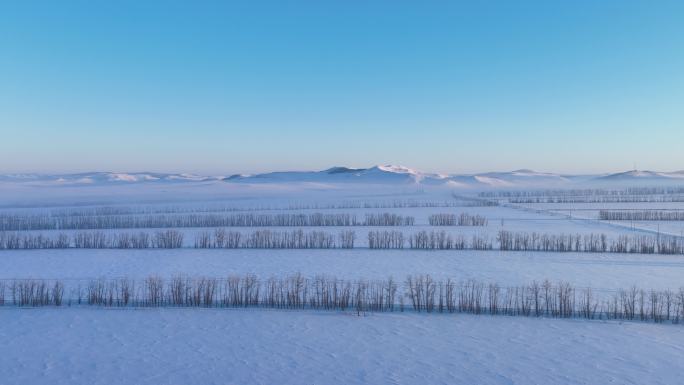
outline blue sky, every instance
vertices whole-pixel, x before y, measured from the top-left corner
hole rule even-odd
[[[475,172],[524,168],[571,173],[614,171],[632,169],[684,170],[684,1],[615,1],[298,1],[202,1],[184,2],[162,1],[7,1],[0,4],[0,172],[151,171],[176,171],[221,174],[291,169],[322,169],[333,165],[366,166],[381,163],[397,163],[435,172]]]

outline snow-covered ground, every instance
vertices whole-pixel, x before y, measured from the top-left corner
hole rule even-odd
[[[293,250],[150,249],[146,250],[21,250],[0,252],[0,279],[35,278],[77,280],[87,280],[102,277],[125,277],[139,279],[154,275],[169,278],[176,275],[223,277],[233,274],[251,273],[265,279],[271,276],[284,276],[299,272],[311,277],[319,274],[347,279],[385,279],[391,276],[400,280],[411,274],[429,274],[438,279],[475,280],[513,286],[549,279],[554,282],[567,281],[576,286],[610,290],[628,288],[634,285],[644,289],[678,289],[684,286],[684,258],[680,256],[658,255],[524,252],[472,251],[356,250]]]
[[[609,322],[458,315],[428,315],[401,313],[368,314],[364,316],[345,313],[196,309],[147,309],[143,310],[45,309],[0,309],[0,340],[4,349],[0,359],[0,377],[5,384],[95,385],[136,384],[142,385],[279,384],[542,384],[679,384],[684,366],[684,329],[667,325]]]
[[[681,325],[485,316],[394,313],[357,315],[337,312],[211,309],[112,309],[75,307],[28,309],[0,306],[0,384],[301,384],[385,384],[677,384],[684,365],[684,330]],[[657,232],[680,234],[680,222],[620,223],[595,220],[601,204],[508,204],[496,207],[477,207],[477,188],[584,188],[598,183],[618,187],[639,181],[650,183],[664,175],[627,174],[612,178],[547,174],[525,170],[475,175],[445,175],[422,173],[408,168],[384,166],[360,170],[337,168],[318,172],[280,173],[233,177],[227,180],[175,174],[90,173],[67,176],[0,177],[0,214],[33,215],[108,206],[143,215],[140,210],[166,215],[205,214],[230,215],[240,209],[256,214],[307,213],[350,213],[362,220],[367,213],[393,213],[415,217],[415,226],[383,227],[324,227],[300,229],[332,232],[351,229],[357,232],[357,248],[322,250],[193,249],[195,235],[213,228],[182,228],[186,248],[130,250],[104,249],[0,250],[0,279],[45,278],[76,285],[98,278],[144,278],[150,276],[226,277],[230,275],[285,276],[299,272],[307,276],[324,275],[353,280],[394,278],[401,281],[408,275],[429,274],[437,279],[474,280],[506,286],[517,286],[547,279],[608,293],[631,287],[677,290],[684,285],[684,257],[680,255],[469,251],[370,250],[365,248],[368,230],[399,230],[407,234],[421,230],[445,230],[452,234],[487,235],[493,242],[499,230],[556,234],[604,233],[609,237]],[[490,223],[483,227],[429,227],[429,214],[465,212],[485,216]],[[681,203],[621,203],[604,205],[611,209],[680,209]],[[444,204],[450,207],[404,207],[418,202]],[[154,232],[158,229],[114,229],[105,232]],[[62,230],[29,231],[54,236]],[[250,233],[262,227],[228,229]],[[278,227],[277,231],[291,231],[294,227]]]

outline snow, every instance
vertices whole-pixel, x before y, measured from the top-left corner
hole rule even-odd
[[[394,173],[398,173],[413,174],[415,175],[420,173],[408,167],[397,165],[379,165],[374,167],[375,168],[381,171]]]
[[[26,309],[0,305],[1,384],[301,384],[386,384],[677,384],[684,365],[684,329],[681,325],[458,315],[391,313],[361,315],[335,312],[216,309],[112,309],[77,307]],[[426,173],[400,166],[378,166],[366,169],[335,168],[322,171],[284,172],[235,176],[228,179],[187,174],[129,173],[88,173],[65,175],[0,177],[0,208],[3,214],[39,214],[73,207],[112,206],[209,210],[228,215],[227,208],[259,213],[351,213],[362,219],[366,213],[388,212],[416,217],[416,227],[356,227],[357,250],[232,250],[187,248],[168,250],[0,250],[0,279],[31,278],[58,279],[68,288],[95,279],[189,276],[223,277],[251,273],[263,278],[294,274],[335,276],[344,279],[386,279],[391,276],[402,282],[407,275],[430,274],[436,279],[475,280],[511,287],[542,280],[567,281],[575,287],[593,287],[599,295],[635,285],[644,289],[678,289],[684,285],[684,257],[663,255],[477,251],[368,250],[364,247],[368,230],[445,231],[454,234],[495,236],[499,230],[556,234],[604,233],[611,237],[638,232],[682,233],[681,222],[611,223],[594,220],[598,208],[679,208],[683,203],[557,204],[487,207],[332,208],[331,204],[354,207],[400,201],[468,203],[478,190],[591,186],[623,186],[619,178],[598,180],[595,176],[563,176],[527,170],[469,175],[443,175]],[[483,227],[431,227],[426,220],[431,213],[466,213],[486,216],[490,225]],[[188,247],[196,234],[212,228],[182,228]],[[106,232],[158,231],[154,229],[119,229]],[[302,228],[338,232],[345,227]],[[265,228],[230,228],[237,231],[249,232]],[[61,231],[39,231],[50,236]],[[638,177],[649,183],[657,179]]]
[[[86,172],[88,173],[66,174],[26,174],[14,175],[12,174],[0,176],[0,181],[20,183],[27,183],[33,185],[42,185],[42,186],[54,184],[62,185],[67,184],[90,184],[94,183],[109,184],[157,182],[198,182],[216,179],[216,177],[202,176],[184,173],[176,174],[139,172],[135,173],[121,172]]]
[[[607,187],[623,187],[629,182],[651,185],[655,183],[671,184],[680,182],[684,177],[684,172],[666,172],[634,170],[612,174],[592,175],[563,175],[526,169],[504,172],[489,172],[473,174],[446,174],[419,171],[413,168],[399,165],[377,165],[369,168],[350,168],[343,166],[338,166],[319,171],[282,171],[253,174],[236,173],[226,178],[218,176],[206,176],[183,173],[117,172],[94,172],[74,174],[12,174],[0,175],[0,182],[43,186],[73,184],[113,184],[186,183],[191,184],[212,181],[231,184],[300,183],[304,182],[325,183],[408,184],[435,185],[461,189],[484,188],[572,188],[577,187],[584,188],[600,186]]]
[[[662,172],[643,170],[633,170],[624,172],[612,174],[602,177],[602,179],[659,179],[680,178],[684,178],[684,174],[680,171],[676,172]]]
[[[684,366],[684,329],[672,325],[484,316],[393,313],[357,315],[347,313],[299,312],[258,310],[184,309],[105,310],[85,308],[46,309],[0,309],[0,336],[4,352],[0,357],[0,377],[5,384],[97,385],[136,384],[197,385],[224,384],[472,384],[679,384]]]
[[[627,289],[633,285],[646,289],[678,289],[684,285],[684,259],[680,256],[654,255],[528,252],[464,251],[360,250],[260,250],[174,249],[170,250],[148,249],[144,250],[21,250],[0,252],[0,278],[6,279],[31,277],[51,279],[84,280],[102,277],[126,277],[140,279],[153,275],[168,277],[179,275],[221,277],[251,273],[265,279],[271,276],[283,276],[300,272],[307,276],[324,275],[347,279],[386,279],[390,276],[401,281],[411,274],[429,274],[438,279],[474,280],[497,283],[504,286],[514,286],[548,279],[554,282],[567,281],[578,287],[592,287],[599,290]]]
[[[486,176],[474,176],[474,177],[476,181],[489,186],[496,187],[512,187],[513,185],[511,182],[503,180],[498,178],[494,178]]]

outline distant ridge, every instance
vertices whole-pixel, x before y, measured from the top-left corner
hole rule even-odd
[[[0,181],[29,182],[52,182],[56,184],[79,184],[86,185],[116,183],[138,183],[161,182],[194,182],[216,180],[221,178],[181,173],[180,174],[143,172],[129,173],[107,172],[90,172],[88,173],[62,174],[42,174],[0,175]]]
[[[306,183],[334,184],[339,183],[379,184],[414,185],[440,185],[456,188],[555,188],[572,187],[579,184],[602,186],[644,185],[684,183],[684,171],[662,172],[643,170],[636,170],[600,175],[565,175],[535,171],[530,169],[520,169],[504,172],[490,172],[474,174],[442,174],[423,172],[409,167],[398,165],[377,165],[367,168],[352,168],[344,166],[337,166],[319,171],[280,171],[256,174],[235,174],[227,177],[219,176],[206,176],[182,173],[126,172],[99,172],[64,174],[12,174],[0,175],[0,182],[69,185],[145,184],[156,183],[184,183],[215,182],[249,184]]]
[[[526,185],[558,183],[565,183],[570,182],[568,178],[555,174],[538,172],[528,169],[524,169],[507,172],[498,172],[470,175],[447,175],[422,172],[402,165],[377,165],[369,168],[351,168],[339,166],[320,171],[308,171],[276,172],[253,175],[236,175],[223,179],[227,182],[238,183],[249,183],[308,182],[335,183],[421,184],[432,185],[445,185],[455,187],[513,187],[524,181]]]
[[[660,172],[645,170],[632,170],[624,172],[611,174],[603,176],[598,177],[597,179],[606,180],[645,180],[643,179],[660,180],[684,179],[684,171],[668,172]]]

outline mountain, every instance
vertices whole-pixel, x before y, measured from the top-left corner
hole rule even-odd
[[[0,175],[0,182],[60,185],[120,185],[129,184],[218,182],[238,184],[285,184],[289,183],[338,184],[346,183],[388,185],[431,185],[455,188],[481,189],[528,188],[605,187],[618,187],[680,183],[684,183],[684,171],[670,172],[662,172],[635,170],[605,175],[564,175],[523,169],[506,172],[491,172],[475,174],[456,174],[448,175],[424,172],[398,165],[378,165],[367,168],[353,168],[338,166],[319,171],[287,171],[271,172],[251,175],[237,174],[226,177],[216,177],[177,173],[163,173],[141,172],[130,173],[98,172],[67,174],[12,174]]]
[[[610,174],[602,176],[596,178],[597,180],[606,181],[659,181],[670,182],[674,181],[677,182],[684,181],[684,171],[668,172],[660,172],[645,170],[631,170],[625,172]]]
[[[253,175],[234,175],[224,179],[226,182],[257,183],[303,182],[338,183],[408,184],[441,185],[456,187],[480,187],[487,188],[527,186],[564,184],[570,182],[572,178],[554,174],[537,172],[532,170],[519,170],[508,172],[497,172],[467,175],[446,175],[422,172],[404,166],[392,165],[380,165],[363,169],[359,168],[335,167],[320,171],[275,172]]]
[[[350,183],[394,183],[407,184],[424,182],[425,183],[444,179],[447,177],[436,174],[423,173],[403,166],[387,165],[382,166],[376,166],[369,168],[351,168],[339,166],[320,171],[297,171],[275,172],[252,175],[233,175],[224,179],[226,182],[259,183],[293,182]]]
[[[89,173],[61,174],[14,174],[0,175],[0,181],[19,182],[33,182],[70,185],[112,184],[158,182],[196,182],[216,180],[216,177],[210,177],[187,174],[153,173],[146,172],[132,173],[98,172],[91,172]]]

